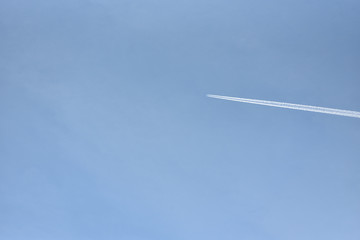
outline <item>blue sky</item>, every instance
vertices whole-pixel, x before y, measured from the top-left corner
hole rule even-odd
[[[360,162],[360,119],[266,107],[207,98],[206,93],[287,102],[360,111],[360,15],[360,2],[352,0],[288,1],[170,0],[130,1],[97,0],[33,1],[15,0],[0,2],[0,238],[9,240],[70,239],[84,240],[103,239],[140,240],[179,239],[320,240],[360,240]]]

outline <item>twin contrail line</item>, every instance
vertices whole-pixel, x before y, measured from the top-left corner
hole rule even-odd
[[[321,107],[305,105],[288,103],[282,102],[269,101],[252,99],[242,98],[224,96],[208,94],[207,96],[213,98],[221,99],[240,102],[255,104],[275,107],[291,109],[298,110],[314,112],[344,116],[358,118],[360,118],[360,112],[354,111],[345,110],[330,108]]]

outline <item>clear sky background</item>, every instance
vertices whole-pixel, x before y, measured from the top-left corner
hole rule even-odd
[[[0,2],[0,239],[13,240],[196,240],[305,240],[360,240],[360,119],[260,106],[207,98],[206,93],[287,102],[360,111],[360,2],[356,0],[250,0],[243,1],[221,0],[68,0],[60,1],[38,0],[13,0]]]

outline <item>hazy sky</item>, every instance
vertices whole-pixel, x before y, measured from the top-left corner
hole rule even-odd
[[[286,102],[360,111],[360,2],[356,0],[273,0],[232,1],[228,0],[70,0],[60,1],[38,0],[14,0],[0,2],[0,238],[8,240],[199,240],[323,240],[360,240],[360,119],[275,108],[208,98],[205,94],[214,94]]]

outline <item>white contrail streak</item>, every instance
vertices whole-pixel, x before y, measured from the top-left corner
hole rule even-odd
[[[292,109],[306,111],[323,113],[327,114],[331,114],[350,117],[360,118],[360,112],[344,110],[329,108],[313,106],[296,104],[280,102],[270,101],[252,99],[240,98],[224,96],[215,95],[207,94],[208,97],[221,99],[233,101],[249,103],[268,106],[269,106]]]

